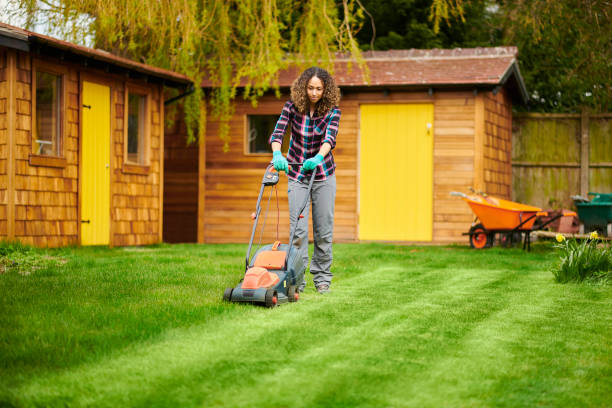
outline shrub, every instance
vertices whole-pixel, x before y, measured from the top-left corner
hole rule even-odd
[[[575,238],[567,239],[559,233],[556,238],[559,244],[555,245],[561,252],[561,257],[560,262],[553,267],[552,272],[556,281],[560,283],[575,282],[581,282],[586,279],[593,280],[610,280],[612,273],[612,247],[600,240],[596,232],[592,232],[590,237],[579,242]]]
[[[28,246],[18,242],[12,242],[0,241],[0,274],[8,272],[14,271],[22,275],[29,275],[34,272],[48,267],[52,267],[67,263],[64,259],[54,256],[49,256],[46,251]]]

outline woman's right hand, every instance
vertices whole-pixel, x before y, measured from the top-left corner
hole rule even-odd
[[[273,158],[272,162],[274,166],[275,170],[288,172],[288,162],[286,158],[284,157],[280,151],[274,151],[273,154]]]

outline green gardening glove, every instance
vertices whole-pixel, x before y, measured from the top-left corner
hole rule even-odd
[[[313,170],[315,168],[323,162],[323,157],[321,154],[317,154],[316,156],[307,160],[303,163],[303,169],[307,171]]]
[[[288,172],[288,162],[285,157],[284,157],[280,151],[274,151],[273,154],[273,165],[275,169],[275,170],[280,171]]]

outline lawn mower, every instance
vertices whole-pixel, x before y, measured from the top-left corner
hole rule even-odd
[[[254,222],[245,260],[245,275],[235,288],[226,288],[223,297],[224,301],[262,304],[270,308],[289,302],[297,302],[299,298],[299,287],[303,283],[306,266],[297,248],[293,246],[293,241],[296,225],[291,229],[288,244],[283,244],[277,239],[274,243],[260,247],[251,259],[250,255],[261,210],[261,201],[266,187],[271,187],[270,198],[275,187],[279,180],[279,174],[270,163],[265,170],[256,206],[256,210],[252,215]],[[309,180],[308,193],[298,214],[298,218],[304,218],[303,213],[308,203],[315,176],[314,170]],[[289,165],[297,166],[302,164],[290,162]],[[262,234],[266,224],[264,219]]]

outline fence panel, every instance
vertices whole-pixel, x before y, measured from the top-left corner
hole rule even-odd
[[[581,115],[577,114],[515,114],[513,121],[513,200],[545,208],[573,208],[572,196],[588,191],[605,192],[612,192],[612,128],[610,124],[612,114]],[[590,155],[581,156],[581,147],[585,142]],[[582,171],[585,177],[581,180]],[[585,165],[581,171],[583,160]]]
[[[603,117],[595,117],[590,119],[590,161],[591,167],[589,173],[589,191],[612,193],[612,128],[611,124],[612,120],[612,116],[607,118]]]

